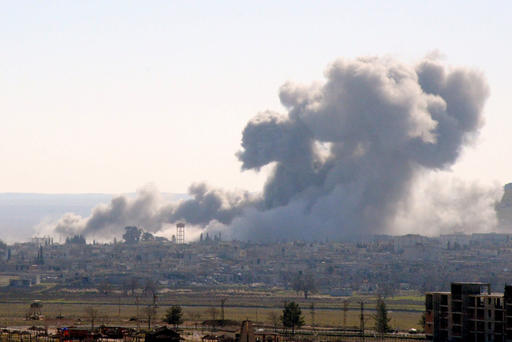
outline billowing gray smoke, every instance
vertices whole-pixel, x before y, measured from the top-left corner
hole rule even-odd
[[[100,205],[93,209],[91,216],[86,218],[70,213],[63,216],[52,229],[59,235],[67,236],[78,234],[97,239],[108,239],[121,236],[124,231],[124,227],[132,225],[138,226],[149,232],[159,232],[166,224],[181,221],[194,225],[204,226],[212,220],[221,224],[229,224],[235,216],[241,215],[244,207],[253,202],[249,193],[232,193],[208,188],[205,184],[194,184],[189,189],[191,198],[182,202],[177,206],[165,203],[160,196],[159,192],[152,186],[147,186],[137,191],[136,198],[130,198],[126,196],[115,196],[108,205]]]
[[[398,209],[408,197],[417,178],[426,171],[446,169],[455,162],[463,146],[474,138],[482,124],[482,110],[489,91],[483,76],[477,72],[465,69],[450,69],[433,60],[425,60],[414,67],[388,58],[361,58],[356,60],[337,60],[326,70],[326,80],[323,85],[303,86],[288,83],[281,87],[280,99],[287,113],[263,112],[250,121],[243,131],[242,149],[237,154],[244,170],[257,170],[273,162],[274,168],[261,195],[238,194],[209,189],[204,185],[192,186],[191,191],[192,198],[176,206],[159,204],[152,192],[142,191],[134,201],[116,197],[109,206],[96,208],[89,218],[63,217],[56,228],[59,232],[80,231],[87,235],[99,231],[117,232],[125,225],[138,225],[155,232],[167,223],[183,220],[191,224],[221,230],[232,238],[251,239],[341,238],[389,231]]]

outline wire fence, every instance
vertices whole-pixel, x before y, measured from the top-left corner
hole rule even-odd
[[[382,336],[379,335],[366,333],[364,336],[360,333],[320,333],[316,334],[305,334],[283,335],[278,341],[287,342],[391,342],[393,341],[410,342],[426,341],[426,337],[422,335],[417,336],[393,334],[386,334]],[[269,342],[267,341],[260,341],[263,342]]]
[[[145,340],[145,336],[143,334],[139,334],[134,336],[124,336],[121,338],[117,338],[95,337],[90,336],[82,338],[66,338],[56,335],[50,335],[46,334],[34,333],[30,331],[25,331],[11,330],[7,331],[5,330],[0,333],[0,342],[60,342],[81,341],[86,342],[90,341],[105,342],[142,342]]]
[[[255,333],[255,342],[392,342],[396,341],[405,342],[411,342],[426,341],[425,335],[412,336],[409,334],[405,335],[397,334],[386,334],[382,336],[371,333],[366,333],[363,335],[359,332],[343,332],[323,331],[309,332],[301,331],[293,334],[281,332],[267,333]],[[107,342],[143,342],[145,337],[144,334],[125,335],[121,338],[107,338],[103,336],[90,336],[82,338],[65,338],[61,336],[48,334],[37,331],[23,330],[10,330],[4,329],[0,334],[0,342],[57,342],[80,341],[86,342],[90,341]]]

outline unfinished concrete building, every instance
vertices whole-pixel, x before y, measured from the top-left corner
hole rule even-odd
[[[505,293],[492,293],[489,283],[451,283],[451,292],[431,292],[426,294],[425,332],[428,339],[437,342],[499,342],[512,341],[512,285],[505,286]]]

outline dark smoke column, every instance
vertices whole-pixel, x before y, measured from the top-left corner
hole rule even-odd
[[[248,210],[233,222],[233,234],[243,238],[258,239],[303,238],[308,239],[339,238],[386,232],[399,204],[406,198],[415,180],[423,171],[445,169],[455,162],[463,146],[475,137],[482,124],[482,110],[488,94],[487,84],[480,73],[464,69],[448,69],[435,61],[426,60],[414,67],[391,59],[361,58],[356,60],[338,60],[326,70],[326,83],[320,86],[301,86],[288,83],[281,88],[280,99],[289,112],[282,114],[267,112],[260,114],[247,125],[243,132],[242,150],[237,154],[245,169],[258,169],[274,161],[275,168],[264,188],[262,209]]]

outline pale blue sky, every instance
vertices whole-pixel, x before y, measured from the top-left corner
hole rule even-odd
[[[278,98],[278,87],[286,81],[309,82],[322,80],[325,67],[336,58],[366,55],[389,55],[412,62],[438,49],[450,64],[474,67],[485,72],[492,92],[485,110],[486,124],[477,143],[466,151],[453,170],[460,178],[503,183],[512,181],[512,119],[509,111],[512,49],[511,1],[196,1],[0,1],[0,157],[1,163],[0,192],[41,192],[62,193],[85,192],[129,193],[150,181],[165,192],[182,192],[194,181],[206,181],[215,186],[259,191],[265,174],[242,173],[234,154],[239,149],[242,130],[246,122],[258,112],[268,109],[282,110]]]

